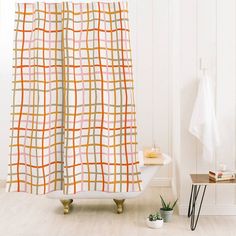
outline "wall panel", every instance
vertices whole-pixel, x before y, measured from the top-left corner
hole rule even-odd
[[[189,173],[195,173],[197,170],[197,147],[195,138],[191,136],[188,130],[192,109],[196,92],[197,57],[197,10],[196,12],[197,1],[182,0],[180,3],[180,48],[180,77],[178,78],[180,82],[180,149],[181,155],[179,168],[181,185],[180,194],[180,204],[184,204],[189,200],[188,191],[190,183]]]
[[[216,46],[216,0],[198,0],[196,6],[197,18],[196,25],[197,29],[196,62],[196,74],[195,79],[198,84],[199,78],[202,74],[202,69],[205,67],[211,79],[212,85],[215,85],[216,75],[216,51],[217,53]],[[202,146],[198,141],[197,148],[197,173],[208,173],[209,169],[215,169],[215,165],[216,159],[215,155],[213,156],[213,160],[208,162],[202,159]],[[212,204],[212,202],[215,202],[215,187],[210,187],[206,193],[205,204]]]
[[[217,59],[216,104],[217,116],[220,129],[221,139],[221,144],[217,152],[217,164],[224,162],[229,168],[235,168],[235,147],[236,143],[235,134],[235,125],[236,115],[235,111],[236,97],[236,72],[235,68],[236,64],[236,17],[236,2],[232,0],[223,1],[217,0]],[[218,187],[216,194],[216,204],[234,204],[235,192],[233,187]]]

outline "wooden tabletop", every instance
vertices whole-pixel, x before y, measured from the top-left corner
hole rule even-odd
[[[221,184],[219,185],[225,184],[223,185],[227,184],[231,184],[236,185],[236,179],[234,180],[228,180],[215,182],[215,181],[210,180],[208,174],[190,174],[190,175],[192,182],[193,185],[214,185],[214,184],[216,185]]]

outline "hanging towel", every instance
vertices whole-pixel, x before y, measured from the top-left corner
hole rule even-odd
[[[206,72],[204,72],[200,79],[199,84],[198,91],[193,111],[189,128],[189,132],[197,138],[202,143],[203,147],[202,155],[205,160],[211,161],[214,153],[215,148],[219,145],[219,133],[216,118],[214,106],[213,96],[212,89],[210,81],[211,81]]]

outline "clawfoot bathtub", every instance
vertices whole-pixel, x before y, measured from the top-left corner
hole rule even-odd
[[[117,213],[119,214],[123,212],[123,208],[124,202],[127,199],[134,198],[140,196],[146,189],[157,172],[158,170],[161,166],[159,165],[148,165],[146,166],[142,166],[140,167],[142,183],[142,191],[138,192],[129,192],[119,193],[97,192],[80,192],[76,194],[70,195],[63,195],[62,191],[56,191],[48,194],[47,196],[51,198],[60,199],[61,202],[64,208],[64,214],[68,214],[70,209],[70,207],[73,201],[73,199],[113,199],[116,205],[117,209]],[[168,164],[171,160],[169,156],[165,155],[164,154],[165,162],[164,160],[164,165]]]

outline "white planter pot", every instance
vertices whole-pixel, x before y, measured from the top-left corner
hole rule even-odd
[[[163,220],[149,221],[149,218],[147,218],[146,221],[147,226],[154,229],[161,228],[163,225]]]

